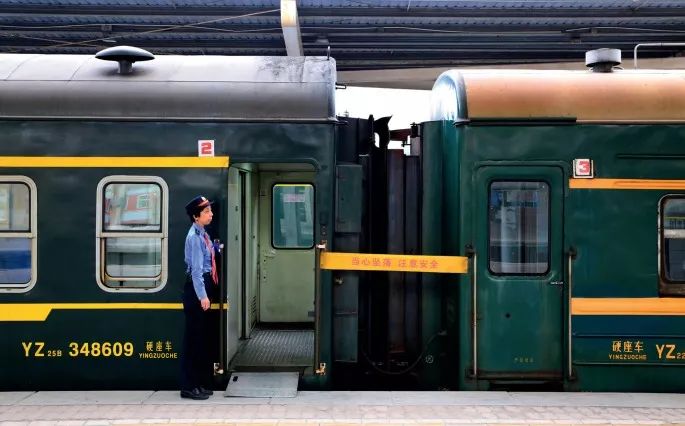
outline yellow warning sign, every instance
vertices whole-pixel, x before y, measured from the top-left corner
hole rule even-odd
[[[321,269],[336,270],[357,270],[380,271],[394,271],[428,273],[468,273],[468,257],[455,256],[398,255],[382,254],[349,253],[327,252],[321,252],[320,263]]]

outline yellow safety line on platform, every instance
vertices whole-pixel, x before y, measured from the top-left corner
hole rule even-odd
[[[392,271],[426,273],[468,273],[468,257],[455,256],[398,255],[382,254],[351,253],[321,252],[320,265],[321,269],[336,270]]]
[[[15,303],[13,304],[0,304],[0,322],[23,321],[45,321],[53,310],[183,310],[183,303]],[[219,309],[218,303],[211,304],[211,309]],[[229,303],[224,303],[224,310],[229,310]]]
[[[649,179],[572,179],[569,179],[569,189],[603,189],[626,190],[681,190],[685,189],[685,180],[671,180]]]
[[[571,311],[573,315],[628,315],[681,316],[685,315],[685,299],[677,298],[572,298],[572,304]]]
[[[0,167],[48,168],[172,168],[227,168],[229,164],[229,157],[225,156],[219,157],[107,157],[39,157],[14,156],[2,156],[0,160]]]

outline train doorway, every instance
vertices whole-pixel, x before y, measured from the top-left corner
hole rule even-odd
[[[236,318],[234,330],[235,344],[232,353],[229,347],[229,369],[234,372],[292,371],[300,373],[314,365],[314,295],[315,273],[314,233],[315,207],[315,173],[309,165],[269,164],[238,164],[234,183],[229,179],[229,204],[233,203],[234,217],[229,228],[229,239],[233,238],[237,256],[231,263],[237,264],[226,285],[235,289],[232,315]]]
[[[476,325],[473,331],[475,375],[480,379],[531,381],[554,381],[562,379],[563,351],[563,307],[564,277],[562,244],[563,184],[562,168],[557,167],[499,166],[478,168],[475,179],[477,208],[474,222],[477,259],[476,263],[475,306]]]

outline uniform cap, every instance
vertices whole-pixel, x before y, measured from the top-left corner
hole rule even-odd
[[[196,215],[208,206],[214,203],[203,196],[197,196],[187,203],[185,207],[186,211],[188,215]]]

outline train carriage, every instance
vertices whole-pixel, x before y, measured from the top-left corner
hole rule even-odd
[[[241,58],[165,56],[144,63],[151,55],[126,47],[104,57],[116,62],[105,62],[91,56],[2,55],[0,86],[1,145],[0,152],[0,258],[1,389],[173,389],[177,387],[183,325],[181,294],[184,279],[183,244],[189,225],[183,205],[199,193],[216,200],[214,222],[208,231],[224,245],[221,286],[217,286],[212,335],[217,382],[225,382],[231,369],[288,370],[304,373],[304,386],[325,387],[329,377],[314,371],[330,364],[331,331],[330,318],[330,305],[315,304],[315,298],[330,299],[330,272],[324,270],[318,291],[315,287],[315,244],[333,233],[336,121],[334,114],[335,62],[328,58]],[[251,346],[235,358],[241,342]]]
[[[680,72],[612,70],[612,64],[596,64],[603,72],[545,71],[448,71],[437,80],[433,90],[433,114],[436,121],[423,125],[424,163],[440,170],[432,176],[424,176],[424,191],[434,191],[443,204],[423,207],[435,210],[435,231],[441,235],[432,249],[448,253],[464,253],[471,257],[469,275],[457,277],[445,296],[446,325],[450,330],[451,360],[456,363],[450,383],[462,389],[488,389],[532,385],[557,389],[605,391],[683,391],[685,312],[681,216],[685,187],[685,150],[681,142],[685,136],[685,88]]]
[[[443,73],[433,88],[432,121],[391,133],[387,119],[335,117],[336,62],[329,58],[153,56],[137,49],[118,47],[97,55],[119,65],[88,56],[0,55],[0,321],[0,390],[97,389],[177,389],[183,318],[180,296],[185,277],[182,249],[189,223],[182,206],[199,193],[217,201],[210,233],[223,246],[211,334],[216,388],[246,372],[294,374],[300,389],[540,389],[598,391],[682,391],[685,368],[685,179],[685,152],[680,141],[685,135],[685,86],[680,72],[614,70],[610,61],[595,64],[596,72],[475,70]],[[469,260],[461,274],[438,274],[436,255]],[[350,266],[330,266],[331,253],[352,254]],[[388,149],[391,138],[407,142],[407,150]],[[402,268],[393,268],[389,255],[400,255]]]

